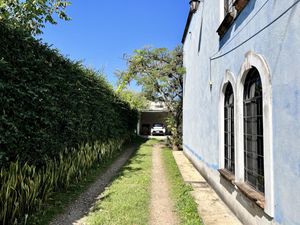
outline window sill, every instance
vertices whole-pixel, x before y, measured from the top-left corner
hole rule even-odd
[[[221,176],[228,181],[233,184],[234,184],[235,178],[234,174],[233,174],[227,170],[225,169],[220,169],[218,170]]]
[[[222,38],[230,27],[232,23],[234,20],[234,14],[232,13],[227,13],[227,14],[219,27],[217,31],[218,35],[219,33],[220,38]]]
[[[249,0],[236,0],[233,5],[233,7],[234,5],[236,9],[238,14],[244,9],[247,4],[248,4]]]
[[[248,198],[256,203],[260,208],[264,209],[265,203],[265,196],[261,193],[253,189],[252,187],[245,183],[241,182],[242,183],[236,182],[234,183],[241,192]]]
[[[217,30],[217,32],[219,35],[221,39],[229,29],[234,21],[235,19],[246,6],[248,4],[249,0],[236,0],[233,4],[233,5],[235,9],[236,10],[232,10],[232,12],[228,12],[225,16],[225,17],[221,24]]]
[[[265,196],[261,193],[252,188],[251,186],[246,183],[242,182],[235,182],[235,177],[232,173],[225,169],[219,169],[218,171],[223,178],[234,185],[248,198],[261,208],[264,209],[265,203]]]

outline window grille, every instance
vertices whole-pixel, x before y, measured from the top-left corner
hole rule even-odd
[[[260,77],[259,73],[257,69],[253,67],[249,72],[246,78],[244,86],[244,149],[244,159],[245,181],[252,186],[257,190],[264,193],[264,153],[263,140],[264,142],[263,133],[263,119],[262,90],[262,86]]]
[[[234,174],[235,172],[235,159],[234,154],[235,156],[234,142],[235,138],[234,137],[234,95],[232,86],[229,82],[226,87],[225,94],[224,115],[224,149],[225,169],[226,169]]]

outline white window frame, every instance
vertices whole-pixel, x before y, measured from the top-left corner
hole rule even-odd
[[[224,0],[220,0],[220,8],[219,13],[220,11],[219,17],[220,15],[220,19],[219,23],[221,24],[224,19],[225,15],[224,11],[226,11],[224,9],[225,5],[224,4]]]
[[[268,66],[264,58],[260,55],[250,51],[245,55],[245,59],[242,65],[239,76],[236,83],[236,112],[237,114],[235,123],[237,127],[236,136],[236,142],[237,146],[236,151],[236,169],[235,178],[237,182],[245,182],[244,177],[244,136],[243,105],[244,87],[244,83],[250,69],[254,66],[258,71],[260,75],[262,84],[263,92],[263,121],[264,149],[264,165],[265,187],[265,207],[264,209],[265,213],[274,218],[274,198],[273,155],[273,149],[272,120],[272,93],[271,74]]]
[[[235,147],[237,147],[237,143],[236,132],[237,131],[236,118],[237,113],[236,108],[236,83],[234,74],[229,70],[227,70],[223,81],[221,85],[219,93],[220,93],[219,102],[219,169],[224,169],[225,167],[225,161],[224,140],[224,111],[225,95],[226,87],[229,82],[232,86],[234,97],[234,119],[235,117],[234,124],[234,136],[235,134],[234,142],[235,156],[234,154],[235,162],[235,167],[236,167],[237,161],[237,153],[238,149]],[[236,172],[236,168],[235,169]]]

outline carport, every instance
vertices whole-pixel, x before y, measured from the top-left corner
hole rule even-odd
[[[143,135],[150,135],[150,130],[153,124],[156,123],[160,123],[166,126],[166,120],[168,116],[169,112],[164,110],[156,111],[158,110],[154,111],[149,110],[147,111],[143,111],[140,113],[140,117],[138,125],[138,134]],[[168,131],[167,132],[168,134]]]

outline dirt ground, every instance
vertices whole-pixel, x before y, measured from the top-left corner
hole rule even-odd
[[[151,202],[151,206],[150,225],[172,225],[179,224],[175,213],[173,210],[173,204],[170,198],[170,187],[166,175],[161,154],[162,149],[160,145],[156,145],[153,147],[152,164],[152,171]]]
[[[173,207],[173,203],[170,197],[170,188],[163,163],[162,154],[162,146],[158,144],[153,146],[152,159],[151,189],[150,216],[149,225],[175,225],[179,224],[178,219]],[[114,162],[108,167],[104,173],[97,178],[96,182],[91,185],[85,192],[78,197],[76,201],[69,206],[64,213],[56,217],[49,225],[85,225],[82,219],[93,208],[93,204],[97,201],[100,195],[110,183],[112,179],[116,176],[119,170],[124,166],[135,150],[134,146],[124,151],[124,153]]]
[[[106,186],[108,186],[111,180],[116,176],[118,172],[125,164],[136,149],[134,146],[132,146],[124,151],[124,153],[108,167],[104,173],[97,178],[96,182],[91,185],[88,190],[79,196],[78,199],[69,206],[64,213],[55,218],[49,225],[84,225],[80,220],[82,218],[88,213],[93,206],[100,194],[104,191]]]

